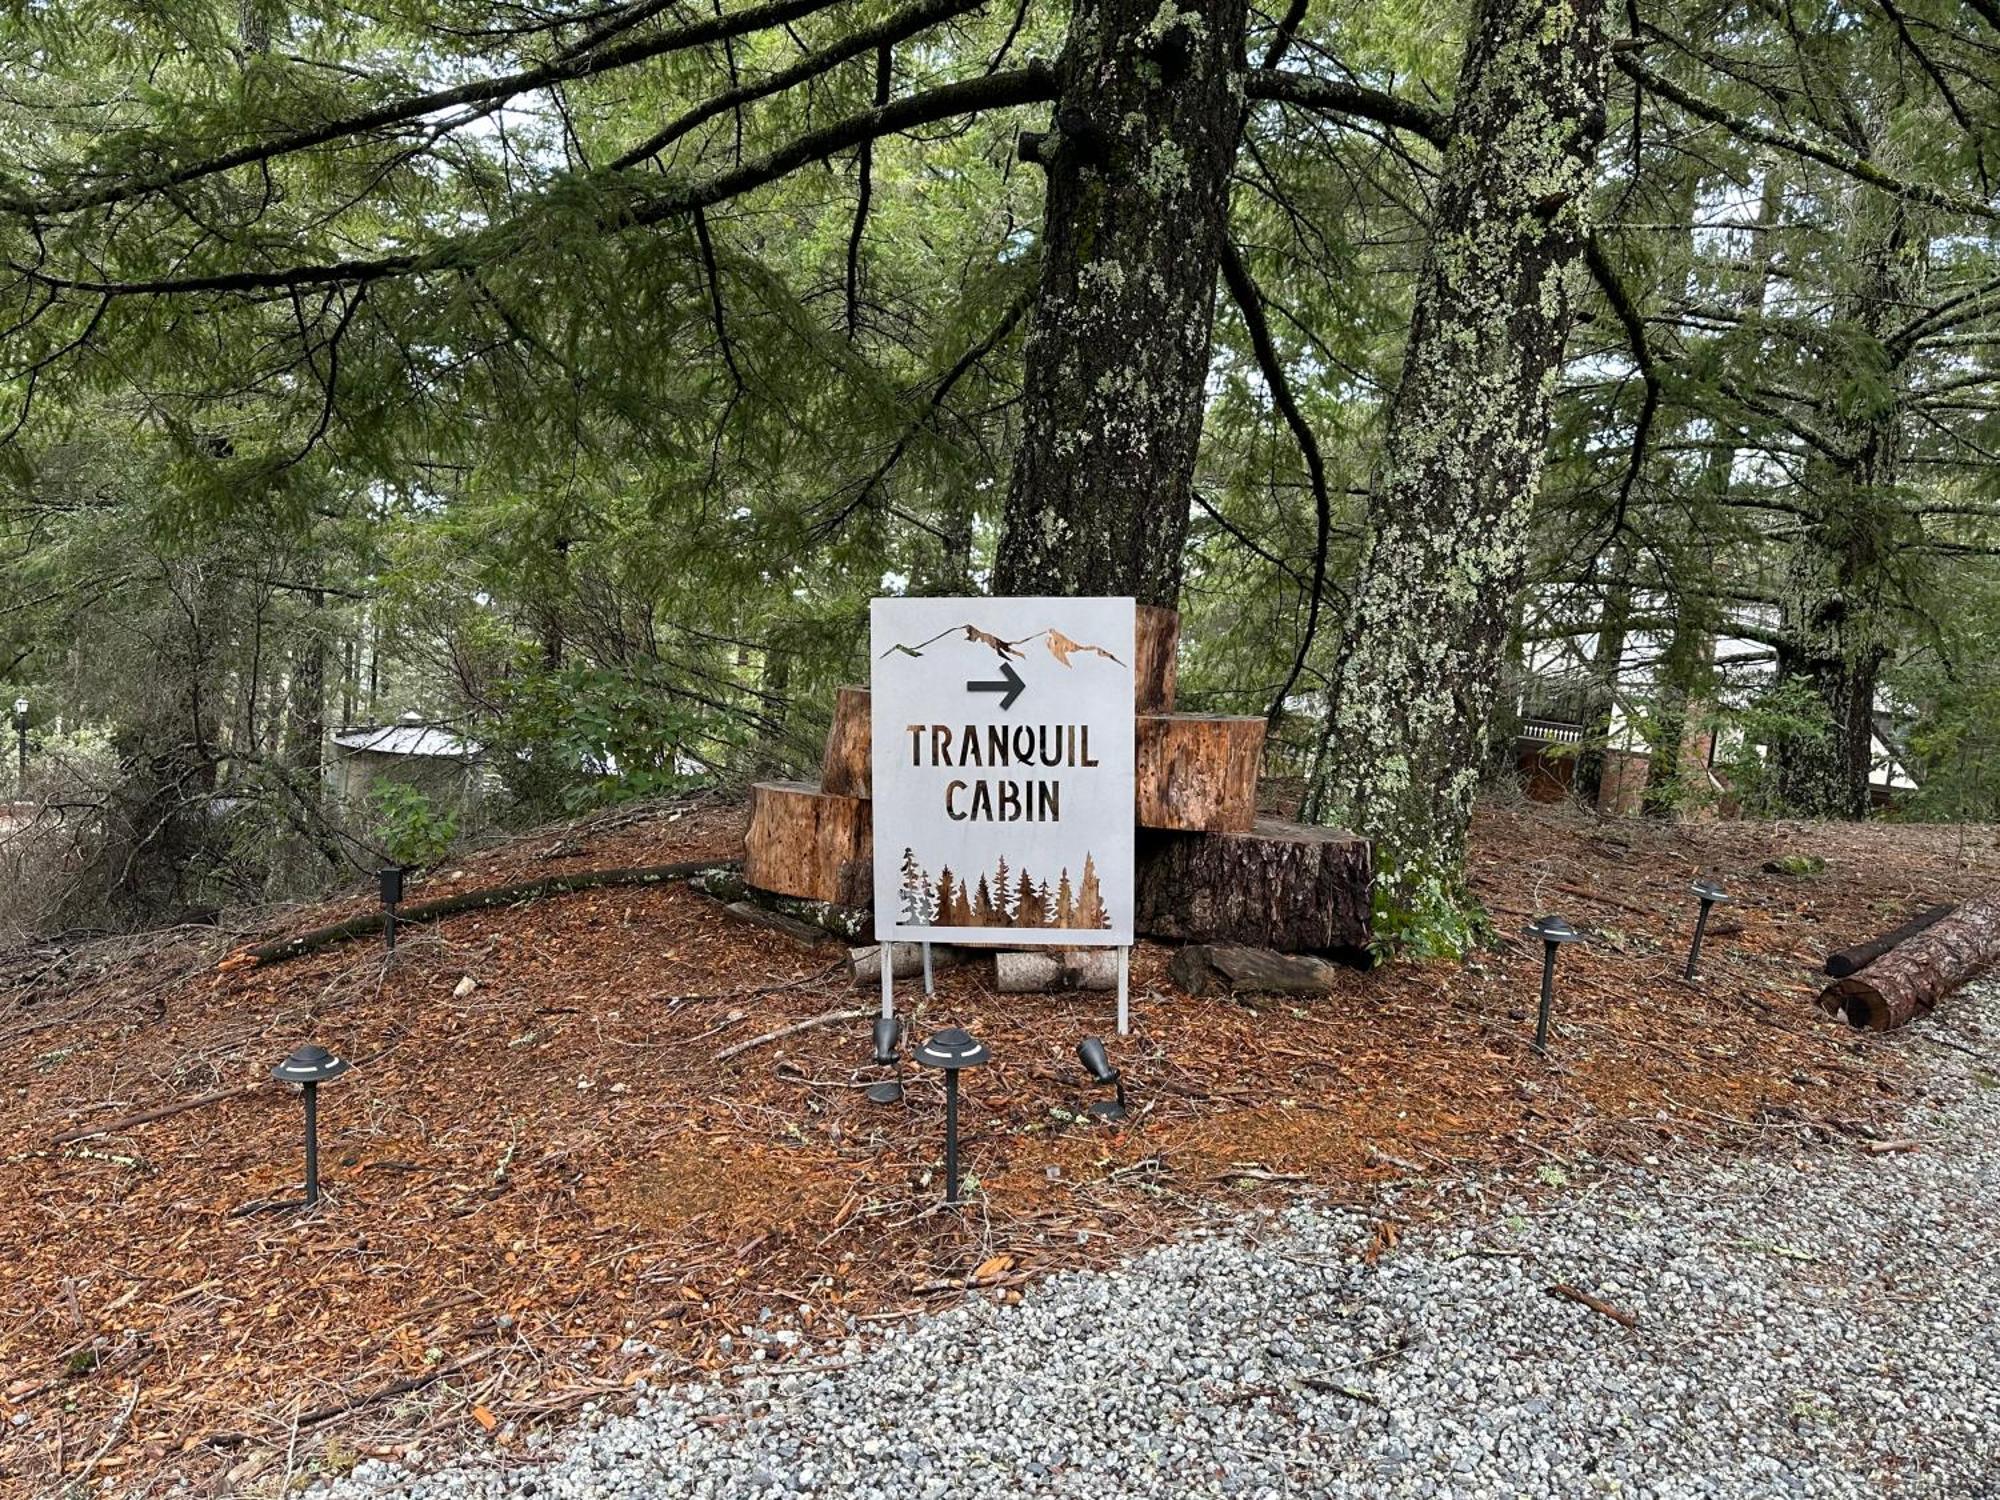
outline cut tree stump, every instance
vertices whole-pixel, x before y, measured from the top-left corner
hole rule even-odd
[[[2000,890],[1964,902],[1954,911],[1857,972],[1828,986],[1820,995],[1819,1005],[1829,1013],[1842,1014],[1856,1028],[1880,1030],[1895,1029],[1931,1012],[1939,1001],[2000,955]]]
[[[775,894],[852,906],[868,905],[872,900],[872,806],[867,800],[828,793],[802,782],[764,782],[750,788],[750,819],[745,841],[743,876],[750,885]]]
[[[1168,967],[1169,978],[1189,995],[1199,997],[1242,994],[1322,995],[1330,992],[1337,982],[1341,967],[1327,960],[1309,955],[1285,954],[1266,949],[1224,944],[1209,945],[1197,944],[1178,949]]]
[[[1824,972],[1833,979],[1846,978],[1887,954],[1902,943],[1931,927],[1955,910],[1952,904],[1942,904],[1930,908],[1913,918],[1874,939],[1830,954],[1824,963]]]
[[[836,690],[833,718],[829,728],[823,755],[820,786],[822,791],[842,796],[865,799],[871,797],[871,693],[867,687],[845,686]]]
[[[1137,821],[1140,827],[1183,831],[1248,832],[1256,819],[1257,783],[1267,723],[1262,717],[1179,714],[1142,714],[1137,718],[1135,754]]]
[[[1030,950],[1005,950],[995,953],[995,988],[1001,993],[1039,993],[1066,990],[1114,990],[1117,977],[1117,950],[1106,948],[1059,949],[1046,948]]]
[[[1136,712],[1142,714],[1171,714],[1175,708],[1179,617],[1176,611],[1159,606],[1139,605],[1136,610],[1134,679]]]
[[[1343,830],[1259,818],[1248,833],[1196,834],[1140,831],[1136,851],[1136,927],[1142,935],[1183,942],[1236,944],[1285,952],[1349,952],[1366,948],[1370,942],[1371,858],[1369,843]]]

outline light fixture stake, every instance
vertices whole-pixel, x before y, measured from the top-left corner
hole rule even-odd
[[[403,892],[403,869],[398,866],[385,866],[378,873],[381,904],[384,908],[384,929],[386,951],[394,953],[397,941],[397,909],[401,901]]]
[[[1581,935],[1561,916],[1545,916],[1536,919],[1527,926],[1526,933],[1541,939],[1544,945],[1544,956],[1536,1030],[1533,1049],[1538,1055],[1546,1056],[1548,1037],[1551,1021],[1554,977],[1558,947],[1581,940]]]
[[[929,1038],[915,1053],[916,1060],[922,1065],[942,1070],[945,1074],[946,1128],[946,1205],[957,1206],[959,1201],[957,1106],[958,1102],[958,1073],[965,1068],[981,1066],[991,1058],[989,1049],[961,1028],[950,1028]]]
[[[279,1081],[301,1083],[304,1103],[305,1147],[305,1193],[303,1207],[312,1208],[320,1201],[317,1136],[317,1089],[320,1083],[337,1078],[350,1069],[352,1063],[315,1044],[307,1044],[294,1052],[272,1072]]]
[[[1691,888],[1701,902],[1683,977],[1689,981],[1695,980],[1706,925],[1713,906],[1729,899],[1726,890],[1717,882],[1705,880],[1695,882]]]

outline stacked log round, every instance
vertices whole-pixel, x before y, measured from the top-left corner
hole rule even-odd
[[[868,905],[872,898],[872,806],[867,800],[825,792],[804,782],[766,782],[751,786],[749,827],[746,834],[743,873],[749,885],[782,895],[845,905]]]
[[[871,796],[871,695],[867,687],[848,686],[837,689],[833,717],[826,740],[822,764],[821,791],[865,800]]]
[[[1180,714],[1142,714],[1137,718],[1135,756],[1137,823],[1144,828],[1205,832],[1248,832],[1255,822],[1257,785],[1266,728],[1262,717]]]
[[[1176,611],[1158,606],[1139,605],[1136,612],[1134,677],[1136,713],[1161,714],[1174,712],[1176,694],[1179,617]]]

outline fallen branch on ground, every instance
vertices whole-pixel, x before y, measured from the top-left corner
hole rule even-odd
[[[133,1127],[167,1118],[200,1107],[233,1099],[269,1087],[269,1080],[259,1080],[253,1083],[230,1087],[128,1115],[100,1124],[74,1128],[52,1137],[52,1144],[61,1145],[120,1132]]]
[[[1828,956],[1823,967],[1824,974],[1836,979],[1846,978],[1887,954],[1904,942],[1922,933],[1949,915],[1957,908],[1948,903],[1931,907],[1914,918],[1869,941],[1834,952]]]
[[[1582,1291],[1566,1283],[1556,1283],[1546,1288],[1549,1295],[1575,1302],[1629,1329],[1637,1329],[1640,1325],[1637,1317],[1591,1294]]]
[[[613,886],[658,884],[734,867],[734,861],[702,860],[661,865],[577,872],[460,893],[398,908],[398,927],[476,909],[510,905],[547,896]],[[247,948],[227,957],[219,967],[227,970],[283,961],[339,942],[382,932],[386,914],[377,909],[310,931]]]
[[[730,1046],[714,1054],[713,1060],[720,1062],[755,1048],[816,1027],[865,1018],[875,1013],[867,1009],[846,1009],[822,1014],[772,1031]]]

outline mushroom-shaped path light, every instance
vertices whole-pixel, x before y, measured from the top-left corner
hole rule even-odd
[[[351,1068],[352,1064],[316,1044],[306,1044],[295,1051],[272,1072],[279,1081],[301,1084],[303,1088],[305,1116],[305,1207],[315,1206],[319,1199],[316,1126],[316,1094],[319,1084],[339,1077]]]
[[[1560,946],[1582,940],[1582,936],[1563,917],[1551,915],[1537,918],[1527,926],[1526,932],[1544,943],[1544,957],[1534,1049],[1539,1055],[1546,1055],[1552,1005],[1553,986],[1557,952]]]
[[[1695,978],[1705,930],[1712,907],[1729,899],[1728,892],[1718,883],[1711,880],[1700,880],[1690,887],[1699,900],[1699,910],[1683,978],[1691,981]]]
[[[958,1074],[962,1069],[984,1065],[991,1058],[989,1049],[961,1028],[949,1028],[929,1038],[914,1053],[916,1061],[924,1066],[941,1070],[945,1073],[947,1205],[959,1203],[957,1119]]]

